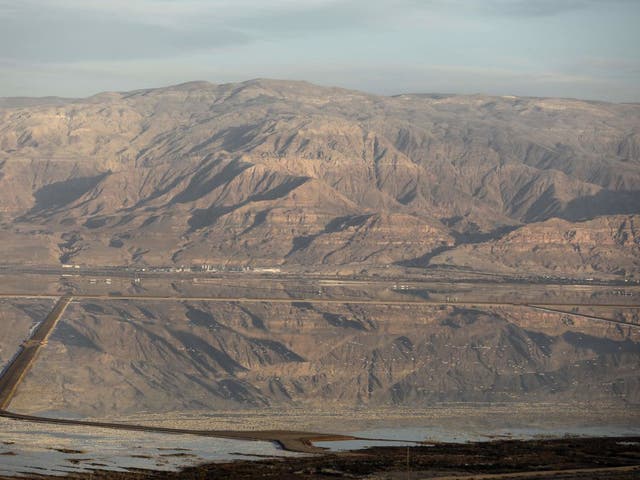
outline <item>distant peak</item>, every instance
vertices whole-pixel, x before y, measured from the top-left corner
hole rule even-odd
[[[191,81],[182,83],[175,85],[162,88],[158,89],[161,90],[185,91],[200,90],[198,89],[209,88],[215,85],[210,82],[201,80]]]
[[[288,86],[310,86],[314,85],[309,82],[301,80],[288,80],[282,79],[260,78],[255,78],[242,82],[243,85],[251,85],[272,87],[279,86],[277,87]]]

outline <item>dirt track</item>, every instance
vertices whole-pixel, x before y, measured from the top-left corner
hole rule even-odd
[[[49,336],[63,313],[73,297],[65,296],[60,298],[43,322],[38,325],[31,337],[22,344],[18,353],[0,376],[0,410],[7,408],[11,401],[13,396],[21,381],[29,370],[35,360],[40,349],[46,342]]]
[[[313,446],[312,442],[319,441],[348,440],[356,439],[358,437],[310,432],[279,430],[255,431],[237,431],[184,429],[148,426],[113,422],[101,422],[66,419],[60,419],[26,415],[0,410],[0,417],[21,421],[36,423],[80,426],[121,430],[182,435],[195,435],[199,436],[257,441],[268,441],[277,443],[285,450],[303,453],[322,453],[324,449]]]

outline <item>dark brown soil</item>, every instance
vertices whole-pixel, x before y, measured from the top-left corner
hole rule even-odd
[[[450,480],[454,477],[482,480],[495,479],[531,479],[535,478],[572,479],[601,479],[614,480],[640,478],[640,438],[573,438],[525,441],[505,440],[479,443],[459,444],[438,444],[427,446],[373,448],[357,452],[332,453],[291,459],[271,459],[212,464],[186,469],[178,473],[154,472],[138,472],[120,473],[96,472],[91,475],[74,475],[73,478],[137,480],[143,478],[151,478],[171,480],[178,479],[331,479],[338,478],[401,479],[419,479],[438,478]]]

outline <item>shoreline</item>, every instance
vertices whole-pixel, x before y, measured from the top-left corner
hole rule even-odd
[[[298,478],[317,480],[334,478],[391,479],[428,479],[451,480],[456,479],[479,480],[517,479],[522,480],[548,478],[571,480],[584,479],[620,480],[640,477],[640,437],[594,437],[527,440],[499,440],[461,444],[451,443],[439,443],[409,447],[375,447],[357,451],[335,452],[284,458],[262,458],[211,463],[184,468],[178,471],[167,471],[132,469],[122,472],[99,470],[62,476],[40,474],[25,478],[53,479],[72,478],[76,480],[92,479],[135,480],[150,478],[167,480],[232,478],[236,480],[263,479],[289,479]]]
[[[65,425],[83,427],[103,428],[117,430],[180,435],[190,435],[207,437],[254,441],[267,441],[279,445],[283,450],[298,453],[320,453],[326,450],[322,448],[314,446],[313,442],[328,441],[356,440],[360,439],[354,436],[287,430],[238,431],[226,430],[206,430],[173,428],[114,422],[102,422],[87,420],[80,420],[53,418],[20,414],[0,409],[0,417],[11,420],[42,424]]]

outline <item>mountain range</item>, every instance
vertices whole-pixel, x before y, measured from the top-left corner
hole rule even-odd
[[[101,94],[82,99],[34,98],[0,99],[0,232],[4,264],[39,265],[210,265],[276,267],[290,270],[362,273],[379,267],[396,271],[409,268],[453,267],[499,273],[526,273],[612,278],[640,277],[640,105],[542,98],[407,94],[389,97],[292,81],[254,80],[242,83],[218,85],[199,81],[165,88]]]

